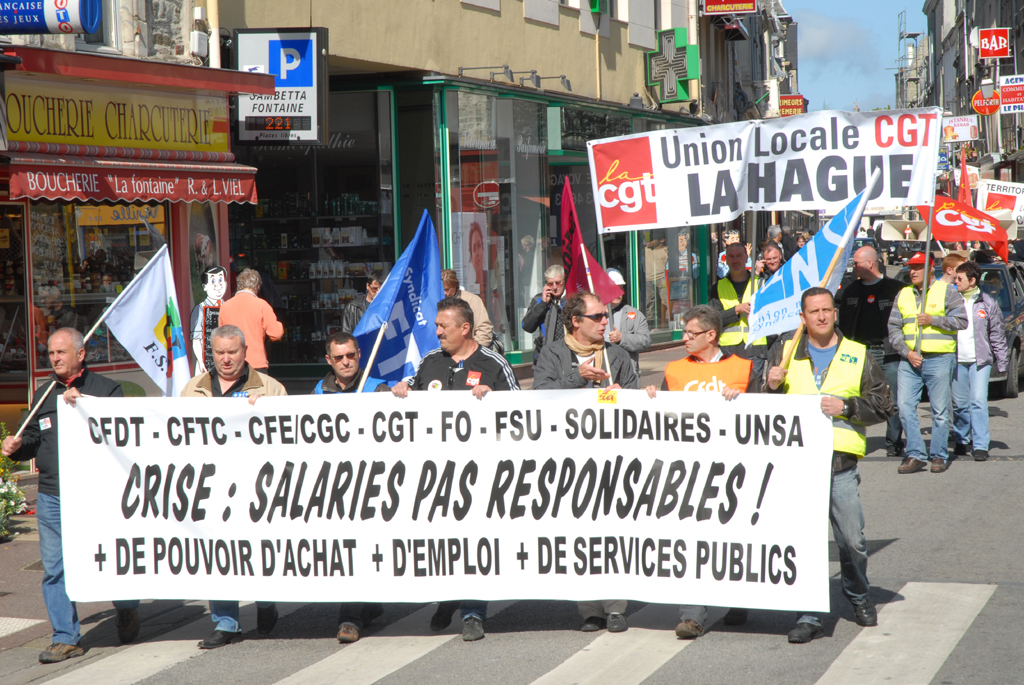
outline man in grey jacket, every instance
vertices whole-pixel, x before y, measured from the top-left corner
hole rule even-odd
[[[536,366],[542,348],[562,338],[565,333],[562,317],[562,307],[564,303],[566,280],[565,271],[563,265],[552,265],[544,271],[545,284],[542,292],[534,297],[522,321],[522,329],[528,333],[536,333],[534,340],[534,362]]]
[[[575,389],[597,387],[640,389],[639,378],[627,353],[617,345],[604,341],[604,335],[608,320],[608,314],[600,299],[591,292],[578,292],[568,299],[563,308],[563,318],[566,332],[564,338],[544,347],[539,355],[535,368],[533,389]],[[607,628],[609,632],[624,632],[628,627],[624,614],[627,604],[627,600],[597,600],[577,603],[583,622],[581,628],[582,632],[592,632]],[[606,369],[605,362],[611,370],[611,377]]]
[[[605,342],[604,335],[608,319],[607,311],[598,297],[590,292],[579,292],[569,298],[562,310],[566,334],[562,339],[544,346],[536,362],[533,389],[574,389],[597,387],[636,389],[640,388],[639,377],[627,352],[617,345]]]
[[[640,376],[639,353],[648,351],[651,346],[651,339],[647,320],[645,316],[633,307],[625,303],[625,296],[621,296],[610,303],[613,312],[610,324],[605,330],[604,339],[619,346],[627,352],[632,360],[638,376]],[[617,269],[608,269],[607,274],[613,282],[623,288],[626,284],[622,275]]]
[[[368,306],[373,300],[385,280],[382,270],[373,270],[367,278],[367,288],[365,297],[357,297],[346,305],[342,319],[342,332],[352,334],[365,312]]]
[[[968,326],[958,332],[957,365],[952,387],[953,429],[955,442],[954,455],[966,456],[968,443],[973,442],[973,456],[975,461],[985,461],[988,457],[990,437],[988,407],[988,386],[993,362],[1000,374],[1006,372],[1008,367],[1008,350],[1003,319],[998,301],[979,287],[982,271],[975,262],[967,261],[956,267],[956,286],[966,305]],[[1017,373],[1017,369],[1010,369],[1010,373]]]

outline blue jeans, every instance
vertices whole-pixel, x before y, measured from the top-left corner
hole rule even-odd
[[[40,550],[44,571],[42,582],[43,596],[53,631],[53,642],[73,645],[78,644],[81,636],[76,604],[69,599],[65,588],[60,507],[60,497],[39,492],[36,506],[40,545]],[[114,606],[118,609],[136,609],[139,604],[138,600],[114,601]]]
[[[856,606],[866,602],[870,586],[866,573],[868,557],[864,532],[864,518],[859,495],[860,474],[855,466],[838,473],[833,473],[830,502],[830,519],[839,554],[843,594]],[[797,622],[821,625],[821,618],[815,614],[805,614]]]
[[[212,619],[216,626],[215,629],[225,632],[236,633],[241,632],[239,620],[239,603],[236,601],[226,601],[210,600],[209,604]],[[274,602],[256,602],[258,608],[266,608],[272,606]]]
[[[907,441],[906,456],[924,461],[928,459],[928,453],[921,432],[917,408],[922,396],[922,388],[927,386],[932,416],[932,429],[930,451],[932,459],[947,460],[948,454],[949,412],[952,377],[955,364],[955,354],[949,353],[924,358],[921,368],[916,369],[906,360],[899,361],[898,385],[899,411]]]
[[[481,621],[486,620],[488,603],[486,601],[472,600],[462,600],[460,604],[461,616],[464,620],[470,616],[474,616],[480,619]]]
[[[975,363],[958,363],[952,387],[954,437],[957,444],[965,445],[973,441],[973,449],[988,451],[990,442],[988,403],[988,387],[991,370],[991,365],[979,366]]]

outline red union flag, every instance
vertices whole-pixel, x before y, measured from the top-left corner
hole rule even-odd
[[[1016,204],[1016,196],[1003,194],[993,192],[989,192],[984,209],[986,212],[990,211],[1007,210],[1012,212]]]
[[[596,143],[591,146],[594,167],[596,171],[598,199],[603,227],[630,226],[657,223],[657,207],[650,144],[646,138],[634,138],[606,143]]]
[[[936,193],[935,200],[935,217],[932,223],[932,234],[939,241],[979,241],[988,242],[1004,261],[1008,261],[1008,236],[997,220],[982,211]],[[917,206],[918,211],[925,220],[929,220],[930,208],[926,206]]]
[[[980,29],[980,44],[979,57],[983,59],[988,58],[1005,58],[1010,57],[1009,28]]]

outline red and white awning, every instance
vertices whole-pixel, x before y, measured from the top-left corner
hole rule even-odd
[[[232,163],[179,163],[78,156],[4,152],[0,154],[10,164],[10,198],[93,201],[176,201],[256,203],[257,199],[255,180],[256,168]]]

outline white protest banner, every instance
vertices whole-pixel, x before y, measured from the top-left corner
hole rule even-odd
[[[724,222],[752,210],[803,210],[836,214],[865,187],[872,171],[879,168],[883,177],[869,199],[868,208],[932,204],[940,138],[941,110],[934,108],[862,113],[823,111],[783,118],[657,131],[587,142],[600,232],[630,231]]]
[[[977,185],[977,207],[983,211],[992,215],[999,219],[1011,217],[1018,227],[1024,225],[1024,184],[992,179],[979,179]]]
[[[653,401],[642,391],[575,391],[493,392],[478,401],[468,393],[413,393],[404,401],[386,394],[260,398],[253,408],[243,399],[81,398],[74,409],[59,403],[60,449],[75,458],[61,461],[64,560],[69,597],[81,602],[133,598],[189,598],[311,602],[362,601],[426,602],[447,599],[560,599],[627,598],[641,601],[817,611],[829,608],[827,541],[832,444],[831,421],[820,412],[820,397],[746,395],[728,403],[716,393],[660,393]]]

